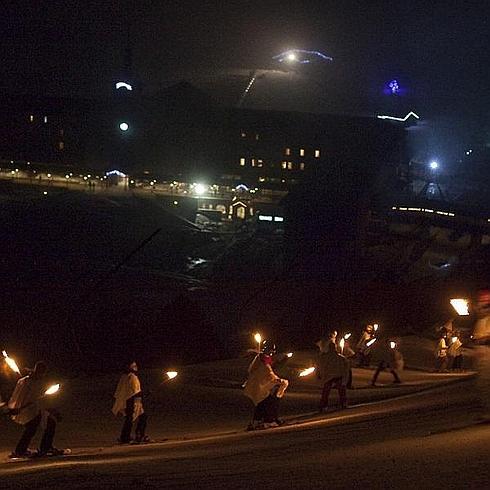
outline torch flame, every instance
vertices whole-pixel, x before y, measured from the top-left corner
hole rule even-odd
[[[450,303],[452,306],[456,311],[458,315],[463,316],[467,316],[469,315],[468,304],[468,300],[459,298],[459,299],[455,298],[450,300]]]
[[[261,333],[256,333],[254,336],[254,340],[259,344],[261,343],[262,339],[261,335],[259,334]]]
[[[5,350],[1,352],[3,353],[2,354],[5,360],[5,361],[11,370],[20,375],[20,370],[16,363],[14,359],[10,358]]]
[[[339,346],[341,350],[342,353],[345,345],[345,338],[342,338],[339,342]]]
[[[307,376],[311,374],[315,371],[315,367],[311,367],[306,369],[305,369],[300,372],[299,375],[301,377]]]
[[[377,331],[379,327],[379,324],[376,323],[373,325],[374,331]]]
[[[344,339],[347,340],[351,337],[352,334],[350,333],[348,333],[344,335]]]
[[[452,343],[455,343],[458,339],[458,337],[457,336],[453,336],[451,340],[452,340]]]
[[[168,379],[173,379],[178,376],[178,372],[176,371],[167,371],[165,374],[167,375]]]
[[[285,355],[289,358],[291,358],[293,356],[293,352],[290,352]]]
[[[374,338],[372,339],[366,343],[366,346],[369,347],[378,339]]]
[[[52,395],[57,393],[60,389],[60,384],[54,384],[47,389],[44,394],[47,395]]]
[[[396,346],[396,342],[392,341],[391,340],[390,345],[391,349],[395,349]]]

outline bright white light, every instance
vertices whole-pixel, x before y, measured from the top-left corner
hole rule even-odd
[[[366,343],[366,346],[369,347],[375,343],[377,339],[375,338],[372,339]]]
[[[311,367],[306,369],[305,369],[300,372],[299,375],[301,377],[307,376],[311,374],[315,371],[315,367]]]
[[[439,166],[438,162],[437,161],[434,161],[430,162],[430,168],[434,170],[438,168]]]
[[[393,116],[385,115],[377,115],[377,118],[382,119],[397,121],[403,122],[407,121],[410,117],[414,117],[416,119],[420,119],[420,118],[417,114],[412,111],[402,118]]]
[[[277,222],[283,222],[284,220],[284,218],[279,216],[275,216],[277,217],[274,217],[274,221]]]
[[[290,352],[286,354],[288,358],[290,358],[294,355],[292,354],[294,353]]]
[[[261,221],[272,221],[273,219],[273,217],[268,215],[260,215],[258,217],[260,222]]]
[[[254,336],[254,340],[259,344],[261,343],[262,339],[261,335],[259,334],[261,333],[256,333]]]
[[[451,298],[450,303],[457,313],[458,315],[463,316],[469,316],[468,301],[469,300],[460,298],[458,299],[452,299]]]
[[[119,125],[119,129],[122,131],[127,131],[129,128],[129,124],[125,122],[121,122]]]
[[[390,347],[391,349],[395,349],[396,345],[396,342],[392,341],[390,343]]]
[[[178,372],[176,371],[169,371],[165,373],[167,375],[168,379],[174,379],[176,376],[177,378]]]
[[[52,395],[56,393],[60,390],[60,384],[55,384],[50,387],[45,391],[45,395]]]
[[[346,340],[350,338],[352,334],[350,333],[348,333],[344,335],[344,339],[346,339]]]
[[[296,54],[292,53],[289,53],[287,56],[287,60],[290,61],[296,61],[297,59],[297,58]]]
[[[376,323],[373,325],[374,331],[377,331],[379,327],[379,324]]]
[[[107,177],[108,176],[115,175],[122,178],[126,177],[126,174],[118,170],[113,170],[106,172]]]
[[[194,185],[194,191],[197,195],[201,195],[207,192],[208,188],[206,185],[199,183]]]
[[[116,90],[123,88],[129,91],[132,91],[132,86],[129,84],[125,82],[118,82],[115,84]]]

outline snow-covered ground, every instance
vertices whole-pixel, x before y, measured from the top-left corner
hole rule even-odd
[[[248,361],[247,357],[179,367],[179,375],[174,381],[164,382],[163,370],[141,371],[143,389],[149,391],[145,404],[149,417],[148,432],[155,441],[174,440],[205,435],[241,431],[248,425],[252,411],[252,404],[242,393],[241,386],[246,377]],[[64,417],[58,428],[56,444],[61,447],[100,447],[113,445],[118,436],[122,420],[114,417],[110,411],[114,389],[118,379],[118,372],[103,375],[94,373],[61,380],[62,390],[56,402]],[[381,374],[377,382],[382,386],[373,388],[369,384],[373,373],[372,369],[353,369],[354,389],[348,391],[349,405],[354,406],[384,399],[403,396],[443,384],[456,382],[462,378],[471,377],[473,372],[440,374],[421,370],[428,359],[433,347],[432,342],[415,337],[407,337],[401,341],[407,348],[406,360],[408,366],[418,369],[407,369],[402,373],[403,385],[393,385],[391,373],[387,372]],[[286,419],[303,420],[316,416],[320,392],[320,382],[314,377],[298,378],[299,369],[311,366],[315,357],[315,351],[307,352],[297,352],[278,373],[290,379],[290,387],[281,405],[281,413]],[[4,458],[13,447],[20,434],[20,428],[4,417],[0,420],[2,435],[0,442],[0,457]],[[337,394],[334,389],[331,396],[332,411],[336,408]]]

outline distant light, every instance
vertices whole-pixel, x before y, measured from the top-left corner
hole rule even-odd
[[[196,183],[193,188],[194,192],[198,195],[201,195],[207,192],[208,188],[207,186],[201,183]]]
[[[436,161],[431,161],[429,165],[430,165],[430,168],[434,170],[438,168],[439,167],[439,163]]]
[[[47,175],[48,178],[51,178],[52,176],[49,172]]]
[[[410,117],[413,117],[417,119],[421,119],[420,118],[415,112],[411,111],[403,118],[393,116],[385,115],[377,115],[377,118],[403,122],[407,121]]]
[[[388,83],[388,87],[391,94],[395,95],[400,93],[400,87],[398,82],[395,78]]]
[[[294,353],[290,352],[285,355],[289,358],[293,357],[293,354]]]
[[[119,128],[120,130],[125,132],[126,131],[129,129],[129,124],[126,122],[122,122],[119,124]]]
[[[176,371],[167,371],[165,374],[167,375],[168,379],[173,379],[178,376],[178,372]]]
[[[118,170],[113,170],[106,172],[106,176],[110,176],[115,175],[122,178],[126,177],[127,175],[122,172]]]
[[[120,81],[115,84],[116,90],[123,88],[129,91],[132,91],[133,89],[131,85],[125,82]]]
[[[47,195],[48,193],[49,192],[45,191],[44,190],[43,195]]]
[[[66,179],[69,179],[70,177],[69,173],[68,175],[67,173],[65,176]]]
[[[396,342],[392,341],[390,341],[390,347],[391,349],[395,349],[396,345]]]
[[[306,64],[310,63],[314,60],[317,59],[321,61],[326,61],[330,62],[333,61],[333,58],[322,53],[318,51],[314,51],[301,49],[293,49],[281,53],[272,57],[279,62],[296,62],[300,64]]]
[[[238,190],[249,191],[249,188],[244,184],[240,184],[235,187],[235,190]]]
[[[273,217],[268,215],[260,215],[258,216],[259,220],[260,221],[273,221]]]
[[[457,313],[458,315],[463,316],[468,316],[469,314],[468,301],[469,300],[460,298],[450,299],[450,303]]]
[[[275,216],[277,217],[274,217],[274,221],[277,222],[283,222],[284,220],[284,218],[279,216]]]
[[[178,201],[173,201],[174,206],[175,205],[178,205]]]

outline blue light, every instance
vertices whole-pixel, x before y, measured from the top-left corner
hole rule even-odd
[[[398,81],[395,78],[388,83],[388,87],[390,92],[392,95],[396,95],[400,93],[401,91]]]
[[[436,170],[439,166],[439,163],[436,161],[431,161],[429,165],[432,170]]]

